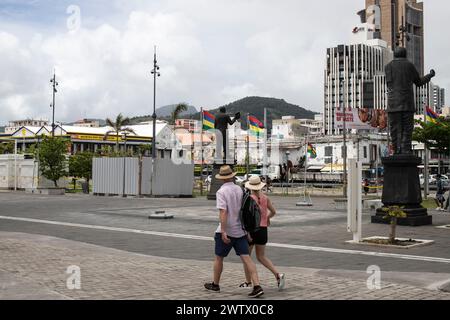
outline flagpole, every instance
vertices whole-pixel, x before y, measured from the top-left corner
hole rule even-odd
[[[249,114],[247,114],[247,136],[246,153],[247,153],[246,160],[246,173],[247,181],[249,178],[249,169],[250,161],[249,144],[249,137],[250,129],[249,118]]]
[[[305,139],[305,168],[304,185],[304,201],[306,201],[306,197],[307,179],[307,174],[308,156],[308,134],[306,134]]]
[[[267,108],[264,108],[264,133],[263,140],[264,138],[263,145],[263,149],[264,147],[263,154],[263,175],[265,178],[266,184],[268,179],[267,168]]]
[[[429,183],[428,164],[428,149],[426,144],[424,141],[424,171],[423,175],[424,179],[424,200],[428,200]],[[424,106],[424,122],[426,125],[427,121],[427,108],[425,104]]]
[[[204,166],[203,149],[203,123],[204,117],[203,112],[203,108],[201,108],[200,125],[200,130],[201,140],[200,138],[201,144],[200,150],[201,158],[200,156],[201,166],[201,173],[200,178],[201,176],[200,186],[201,190],[200,191],[201,196],[203,196],[203,170]],[[195,166],[195,163],[194,164]]]

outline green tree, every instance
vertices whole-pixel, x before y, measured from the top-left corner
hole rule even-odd
[[[104,140],[107,140],[108,136],[113,135],[117,136],[116,137],[116,150],[118,153],[119,149],[119,139],[120,135],[125,134],[123,133],[130,134],[128,133],[135,134],[134,130],[130,128],[126,127],[127,126],[131,124],[131,120],[128,117],[124,118],[122,114],[119,114],[116,118],[115,122],[108,118],[106,120],[107,125],[113,128],[113,129],[107,132],[104,137]]]
[[[420,126],[415,128],[413,136],[414,140],[425,144],[429,149],[434,149],[440,153],[440,154],[444,154],[448,152],[450,147],[450,119],[439,118],[436,123],[419,121],[418,122]]]
[[[407,216],[402,207],[396,206],[392,206],[388,207],[385,207],[381,210],[385,213],[384,219],[390,219],[390,226],[391,226],[389,238],[389,243],[391,244],[395,244],[396,242],[396,233],[397,219],[400,218],[404,218]]]
[[[69,175],[75,178],[82,178],[86,179],[87,184],[92,178],[92,161],[94,154],[90,152],[82,152],[84,153],[79,153],[69,158]]]
[[[5,143],[0,143],[0,154],[13,154],[14,152],[14,143],[12,142],[7,142]]]
[[[171,114],[171,124],[174,125],[175,125],[176,121],[182,112],[184,112],[188,110],[188,105],[184,103],[179,103]]]
[[[150,155],[151,154],[152,146],[147,144],[145,145],[140,145],[137,152],[140,157],[142,157],[146,155]]]
[[[58,187],[57,183],[60,178],[67,176],[67,161],[66,157],[68,142],[62,138],[56,137],[44,137],[37,152],[39,157],[40,167],[40,171],[43,176],[49,180],[54,182],[55,187]]]
[[[427,148],[431,150],[432,149],[436,151],[441,155],[449,153],[450,149],[450,119],[438,118],[436,123],[428,122],[418,121],[419,127],[416,127],[413,134],[413,140],[418,141],[416,142],[424,143]]]

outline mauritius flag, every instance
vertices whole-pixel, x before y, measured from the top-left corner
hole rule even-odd
[[[437,120],[439,117],[430,107],[426,107],[426,120],[429,122],[433,123],[437,123]]]
[[[263,123],[253,116],[249,116],[248,121],[249,119],[249,126],[250,134],[251,134],[258,137],[261,136],[262,136],[264,127]]]
[[[211,113],[207,111],[203,111],[203,130],[207,130],[214,129],[215,127],[215,116],[211,114]]]
[[[312,144],[308,144],[307,149],[307,151],[312,159],[315,159],[317,157],[317,153],[315,148],[314,148]]]

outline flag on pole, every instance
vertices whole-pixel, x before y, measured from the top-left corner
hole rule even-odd
[[[211,114],[211,113],[207,111],[203,111],[203,130],[207,130],[214,129],[215,127],[215,116]]]
[[[264,129],[264,124],[255,117],[253,116],[249,116],[249,128],[250,134],[251,134],[258,137],[263,135]]]
[[[307,147],[307,151],[312,159],[315,159],[317,157],[317,153],[316,150],[313,145],[309,143]]]
[[[426,120],[429,122],[433,123],[437,123],[437,120],[439,117],[430,107],[426,107]]]

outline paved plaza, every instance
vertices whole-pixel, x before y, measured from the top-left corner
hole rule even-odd
[[[209,293],[203,287],[203,283],[212,280],[213,234],[217,226],[218,214],[214,203],[199,197],[191,199],[145,199],[67,195],[62,197],[33,195],[17,192],[0,192],[0,299],[185,299],[192,300],[219,299],[246,299],[248,290],[237,288],[243,280],[242,266],[233,254],[226,260],[220,293]],[[437,227],[450,224],[450,214],[431,211],[435,225],[423,227],[398,227],[398,237],[434,240],[433,245],[409,249],[392,249],[346,244],[351,238],[346,229],[346,212],[334,209],[333,198],[313,198],[314,206],[310,208],[295,207],[296,197],[272,197],[278,211],[269,232],[270,244],[266,252],[281,271],[287,274],[286,290],[278,292],[273,276],[258,263],[258,269],[265,292],[263,299],[290,300],[309,299],[450,299],[450,250],[449,229]],[[365,212],[363,218],[363,236],[388,236],[388,226],[370,224],[370,212]],[[80,288],[70,288],[68,269],[74,266],[80,269]],[[381,270],[381,288],[370,286],[368,267]],[[147,217],[157,210],[163,210],[176,216],[170,220],[151,220]]]

